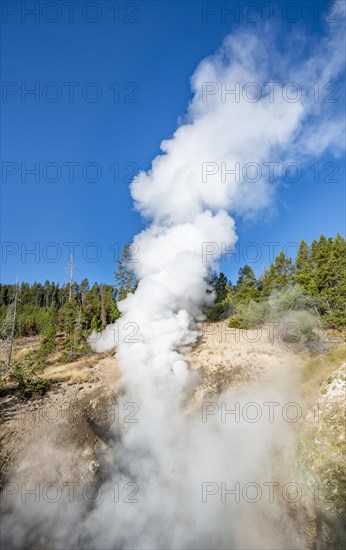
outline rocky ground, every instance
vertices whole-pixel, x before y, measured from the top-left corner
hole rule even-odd
[[[345,440],[344,427],[345,365],[341,366],[340,351],[316,359],[284,342],[270,325],[259,330],[244,331],[227,328],[226,323],[203,324],[199,343],[188,355],[189,363],[199,376],[194,396],[195,401],[213,398],[228,388],[236,391],[251,384],[261,384],[264,378],[271,376],[282,381],[282,386],[286,386],[286,380],[293,380],[304,406],[303,422],[297,428],[298,470],[313,483],[321,484],[321,496],[317,504],[311,502],[300,506],[297,520],[305,524],[302,530],[306,539],[306,548],[328,548],[330,531],[339,530],[339,521],[342,514],[345,491],[344,462]],[[23,400],[6,384],[2,387],[0,434],[1,450],[0,455],[2,484],[14,479],[24,482],[47,480],[54,482],[77,482],[95,479],[110,450],[109,442],[114,436],[117,420],[117,396],[120,390],[120,373],[116,358],[109,354],[90,354],[72,363],[62,364],[52,359],[43,376],[53,380],[52,388],[45,396]],[[21,341],[15,352],[19,355],[38,346],[37,340]],[[339,548],[344,534],[339,535],[334,539],[333,548]]]
[[[54,481],[61,480],[74,481],[89,478],[98,468],[98,455],[107,448],[107,427],[111,422],[116,400],[116,394],[119,375],[115,358],[106,354],[98,355],[92,354],[75,362],[66,364],[53,364],[46,369],[44,377],[53,380],[52,387],[45,396],[23,400],[11,391],[1,399],[1,415],[0,432],[1,450],[0,454],[1,466],[1,478],[3,483],[15,473],[15,477],[23,481],[40,478]]]
[[[287,372],[291,367],[298,368],[302,363],[302,357],[280,338],[280,332],[271,325],[264,326],[258,329],[248,330],[230,329],[224,321],[217,323],[202,323],[202,334],[198,345],[193,351],[189,358],[189,364],[201,374],[202,382],[197,392],[203,397],[211,397],[230,387],[236,389],[259,379],[264,375]]]

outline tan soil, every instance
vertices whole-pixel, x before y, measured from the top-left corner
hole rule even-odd
[[[55,361],[59,358],[57,353],[45,370],[44,377],[54,380],[52,388],[44,397],[27,400],[22,400],[13,392],[1,398],[0,453],[1,478],[3,483],[14,471],[18,480],[25,481],[39,477],[53,481],[83,479],[90,477],[98,470],[101,455],[107,455],[107,433],[118,426],[110,426],[119,386],[120,373],[115,356],[105,354],[90,354],[74,362],[63,364]],[[260,333],[255,330],[249,331],[229,330],[224,322],[202,325],[202,336],[197,346],[189,355],[189,364],[202,375],[196,394],[197,398],[210,397],[230,386],[234,387],[248,383],[271,369],[284,369],[292,363],[293,351],[275,335],[270,327],[263,328]],[[16,343],[14,358],[20,357],[30,349],[37,350],[39,339],[22,339]]]

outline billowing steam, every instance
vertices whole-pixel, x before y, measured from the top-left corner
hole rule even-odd
[[[281,165],[293,159],[301,161],[314,150],[320,152],[331,146],[340,147],[340,121],[332,119],[326,105],[315,102],[308,89],[317,80],[324,84],[337,76],[342,68],[340,26],[318,44],[313,45],[313,55],[303,64],[295,61],[293,53],[278,54],[273,33],[239,32],[226,38],[220,50],[200,63],[192,77],[193,98],[184,124],[177,129],[172,138],[161,143],[162,154],[155,158],[149,171],[140,173],[130,188],[136,207],[151,224],[134,239],[136,254],[131,265],[139,283],[136,291],[118,305],[122,315],[116,326],[109,326],[94,346],[97,351],[112,349],[116,342],[118,360],[123,376],[123,405],[133,402],[138,405],[137,422],[127,424],[121,439],[114,446],[114,463],[109,468],[101,498],[89,511],[75,503],[72,513],[62,508],[51,518],[46,510],[40,510],[39,532],[47,532],[56,548],[148,549],[245,548],[302,548],[298,535],[294,534],[284,507],[230,497],[231,507],[222,502],[220,489],[222,482],[229,489],[255,481],[261,483],[278,480],[270,458],[288,437],[283,425],[267,422],[221,422],[219,415],[210,415],[204,423],[201,413],[187,404],[195,382],[187,363],[187,353],[198,338],[198,321],[203,319],[203,307],[214,298],[208,291],[207,275],[217,261],[217,254],[203,256],[203,243],[213,243],[231,249],[237,239],[233,214],[252,217],[272,205],[277,179],[264,169],[256,182],[242,177],[242,167],[251,162],[263,168],[267,162]],[[220,399],[227,402],[284,401],[288,394],[269,384],[265,389],[254,389],[242,395],[223,395]],[[11,521],[23,526],[8,543],[18,547],[28,535],[27,529],[37,521],[27,510]],[[287,82],[295,82],[303,91],[298,101],[290,101],[283,91]],[[133,488],[134,496],[127,503],[123,493],[116,504],[111,484],[117,484],[128,496]],[[257,86],[248,87],[246,100],[241,90],[250,83],[258,83],[263,96],[255,101]],[[241,176],[222,173],[223,168],[234,170],[238,162]],[[269,82],[275,82],[274,101],[270,100]],[[239,100],[226,90],[240,90]],[[306,47],[304,39],[297,36],[298,47]]]

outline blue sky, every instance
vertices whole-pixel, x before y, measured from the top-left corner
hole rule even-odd
[[[253,11],[244,12],[245,2],[202,2],[192,1],[95,2],[96,8],[82,9],[89,3],[80,1],[69,23],[69,13],[63,2],[55,2],[61,9],[60,14],[40,1],[37,16],[23,13],[23,2],[3,2],[2,9],[2,89],[1,189],[2,201],[2,283],[13,283],[17,274],[19,281],[66,281],[70,244],[74,242],[75,276],[78,281],[85,277],[92,281],[113,283],[114,262],[120,248],[144,227],[139,214],[134,211],[129,191],[130,176],[140,169],[148,169],[152,160],[159,152],[160,141],[172,135],[191,100],[190,77],[201,59],[217,50],[225,36],[241,25],[252,28]],[[303,238],[309,242],[323,233],[329,236],[344,232],[345,164],[329,154],[311,160],[320,164],[320,180],[314,183],[311,170],[303,170],[302,177],[296,183],[280,182],[274,208],[252,222],[236,217],[239,240],[236,258],[221,265],[221,269],[234,280],[239,267],[248,262],[258,274],[269,261],[269,250],[276,251]],[[280,2],[271,24],[280,26],[281,48],[298,29],[316,39],[327,25],[337,25],[332,11],[323,11],[326,3],[322,1],[320,15],[316,10],[317,2],[304,1],[296,2],[302,14],[295,23],[293,12],[285,12],[287,1]],[[257,26],[268,21],[267,3],[257,1],[261,14]],[[240,21],[223,11],[236,3]],[[38,181],[25,170],[35,167],[39,170]],[[338,82],[338,100],[343,92],[342,83]],[[24,94],[36,85],[37,94]],[[331,177],[327,177],[335,167],[339,171]],[[259,260],[250,263],[254,254]],[[27,253],[36,247],[36,254]],[[287,251],[294,253],[294,246]]]

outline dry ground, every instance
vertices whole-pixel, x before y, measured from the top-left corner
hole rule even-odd
[[[115,356],[107,354],[90,354],[74,362],[60,364],[57,353],[51,357],[43,377],[54,381],[51,389],[44,397],[22,400],[13,392],[5,393],[1,399],[0,441],[1,445],[0,459],[2,482],[15,471],[17,478],[26,480],[39,475],[52,480],[68,478],[83,479],[94,474],[98,467],[101,453],[107,453],[107,432],[111,427],[107,425],[116,402],[116,395],[119,388],[120,373]],[[191,367],[200,373],[200,382],[195,396],[200,398],[213,396],[228,387],[247,384],[270,370],[285,369],[299,360],[297,355],[275,335],[270,327],[249,331],[231,330],[223,323],[203,324],[200,341],[188,357]],[[29,338],[16,341],[14,358],[20,358],[30,349],[34,351],[39,347],[39,338]]]
[[[119,427],[114,422],[114,412],[120,387],[120,373],[116,358],[109,354],[90,354],[72,363],[62,364],[57,361],[58,356],[53,356],[43,376],[53,380],[52,388],[44,397],[22,400],[12,391],[3,391],[0,401],[1,407],[0,438],[1,448],[0,455],[1,477],[2,484],[13,477],[21,482],[36,480],[59,482],[86,481],[94,479],[110,454],[110,443]],[[271,325],[258,330],[247,330],[229,329],[225,322],[203,324],[200,340],[188,356],[189,365],[200,375],[195,399],[208,399],[229,388],[236,390],[254,383],[259,383],[264,377],[272,375],[295,379],[302,399],[306,402],[307,407],[337,403],[337,417],[316,425],[307,413],[305,423],[298,434],[301,455],[312,482],[317,480],[334,491],[340,491],[336,496],[336,516],[340,515],[340,506],[342,479],[334,475],[334,469],[340,474],[345,439],[343,417],[345,382],[345,372],[339,367],[342,363],[342,353],[338,347],[326,354],[314,357],[283,342]],[[21,356],[30,349],[36,350],[39,344],[38,339],[24,339],[17,343],[14,356]],[[313,526],[307,533],[307,548],[312,548],[316,540],[316,530]],[[327,502],[322,514],[333,512],[333,503]],[[321,450],[331,452],[327,460],[322,459]]]

